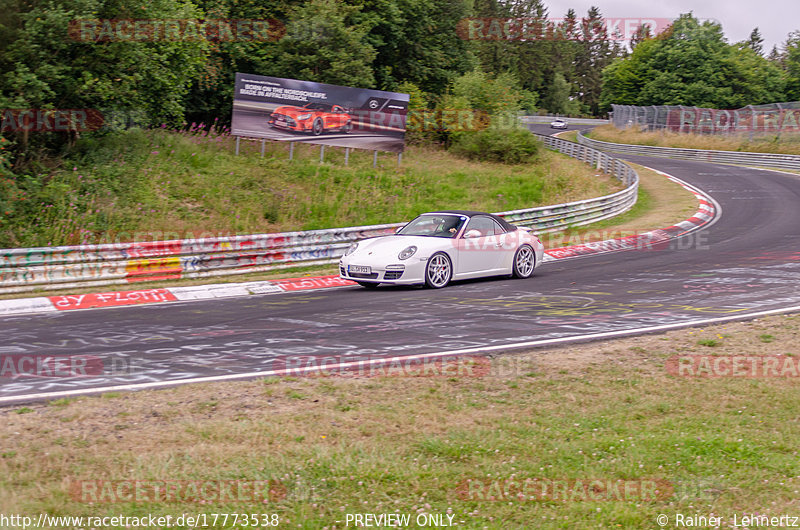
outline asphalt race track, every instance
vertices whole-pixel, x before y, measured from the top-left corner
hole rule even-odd
[[[91,392],[116,386],[146,388],[195,379],[253,377],[302,357],[328,356],[340,359],[456,352],[501,352],[517,348],[640,333],[722,319],[744,318],[763,312],[800,306],[800,176],[724,165],[632,156],[632,161],[669,173],[707,192],[720,205],[719,218],[708,226],[654,250],[625,251],[545,263],[531,280],[498,279],[457,283],[441,290],[389,287],[367,290],[360,287],[144,306],[0,318],[1,355],[69,355],[100,362],[103,369],[85,377],[64,377],[0,379],[0,405]],[[546,124],[531,128],[546,134],[552,132]]]

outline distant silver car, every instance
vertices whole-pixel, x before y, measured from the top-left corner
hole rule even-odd
[[[567,129],[568,124],[565,120],[558,118],[557,118],[550,123],[550,128],[561,129]]]

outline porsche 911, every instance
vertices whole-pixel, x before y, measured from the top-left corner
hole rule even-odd
[[[518,278],[530,278],[542,261],[544,249],[538,237],[527,228],[513,225],[498,215],[473,211],[449,210],[422,214],[398,230],[395,234],[367,239],[354,243],[346,250],[339,263],[340,278],[354,281],[363,287],[372,288],[382,284],[411,285],[420,284],[432,288],[443,288],[452,281],[493,276],[512,276]]]

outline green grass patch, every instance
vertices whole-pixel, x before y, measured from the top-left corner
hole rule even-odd
[[[21,247],[128,241],[148,241],[314,229],[405,221],[426,210],[466,208],[497,211],[552,204],[602,195],[620,189],[606,174],[597,178],[591,168],[576,160],[537,148],[536,162],[512,163],[469,161],[439,148],[409,146],[399,167],[395,154],[380,153],[378,168],[372,168],[372,152],[351,149],[348,166],[344,166],[344,148],[326,148],[324,164],[319,162],[319,146],[296,145],[293,160],[289,160],[287,144],[267,141],[262,159],[260,142],[241,141],[241,155],[235,153],[231,136],[155,130],[133,130],[79,141],[58,167],[13,178],[8,212],[0,222],[0,247]],[[525,131],[525,140],[533,138]]]
[[[650,132],[635,128],[619,129],[610,124],[598,127],[592,130],[589,136],[594,139],[607,142],[661,147],[750,152],[800,154],[800,134],[794,133],[785,133],[781,135],[769,134],[756,134],[751,138],[749,134],[725,135],[711,135],[668,132],[670,131]]]
[[[795,440],[800,434],[796,408],[799,390],[792,378],[695,378],[671,376],[663,366],[678,347],[685,354],[705,352],[692,330],[676,330],[665,336],[648,336],[536,352],[512,358],[515,369],[498,376],[447,378],[298,378],[188,386],[133,394],[127,399],[86,398],[60,407],[41,407],[37,415],[15,414],[15,408],[1,409],[0,440],[15,447],[0,454],[0,507],[7,513],[40,513],[86,516],[238,512],[278,514],[281,528],[319,528],[335,526],[348,513],[450,514],[461,528],[652,528],[658,514],[716,513],[729,519],[735,513],[788,513],[796,501],[800,468]],[[76,501],[68,489],[75,480],[138,480],[186,481],[278,481],[286,493],[265,503],[213,501],[209,503],[146,502],[88,503]],[[669,486],[663,498],[598,501],[578,495],[551,501],[487,500],[461,487],[469,479],[504,486],[514,481],[660,481]],[[759,344],[758,351],[747,346],[759,335],[783,331],[798,337],[798,317],[774,317],[754,323],[735,323],[699,331],[729,336],[718,349],[719,354],[771,354],[788,345]],[[269,402],[262,397],[265,384],[276,391]],[[91,421],[91,434],[82,426]]]

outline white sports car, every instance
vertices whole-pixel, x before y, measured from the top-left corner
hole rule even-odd
[[[442,288],[451,281],[489,276],[512,275],[518,278],[530,278],[541,261],[544,249],[538,237],[525,228],[514,226],[497,215],[471,211],[442,211],[422,214],[391,235],[367,239],[351,244],[339,262],[340,278],[354,281],[365,287],[372,288],[382,283],[403,285],[422,284],[432,288]]]
[[[567,129],[567,122],[561,118],[557,118],[550,123],[550,128],[565,129]]]

